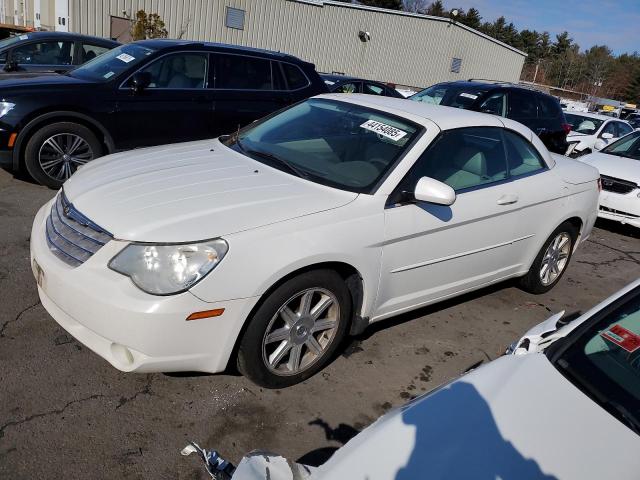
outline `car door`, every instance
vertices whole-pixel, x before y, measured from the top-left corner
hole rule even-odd
[[[508,177],[505,153],[500,127],[471,127],[445,131],[429,146],[395,190],[385,210],[385,238],[383,247],[381,280],[374,319],[387,316],[457,294],[507,277],[519,269],[513,243],[518,241],[516,233],[518,198]],[[403,201],[403,191],[413,191],[418,179],[424,176],[434,178],[452,186],[458,197],[450,207],[414,201]]]
[[[64,72],[73,67],[77,53],[74,41],[65,41],[47,40],[45,41],[40,41],[24,43],[11,49],[8,56],[8,62],[16,66],[17,71],[37,72],[42,71],[55,71]]]
[[[170,53],[155,59],[137,71],[150,74],[150,84],[141,91],[135,92],[131,87],[131,77],[121,85],[117,92],[117,114],[118,148],[126,148],[182,142],[212,137],[212,117],[213,99],[211,90],[207,89],[207,75],[209,63],[209,56],[207,52],[197,51],[181,51]]]
[[[282,73],[278,62],[265,58],[239,54],[215,53],[214,70],[213,80],[215,97],[214,102],[213,121],[216,135],[232,132],[287,105],[291,102],[291,96],[287,89],[282,85]]]

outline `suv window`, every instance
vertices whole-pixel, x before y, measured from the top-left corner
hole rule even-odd
[[[288,85],[290,90],[295,90],[306,87],[309,83],[308,79],[299,67],[293,64],[283,63],[282,65]]]
[[[538,114],[537,111],[537,105],[535,96],[531,92],[516,90],[515,89],[510,91],[509,98],[508,118],[517,119],[529,119],[536,118]]]
[[[176,53],[160,58],[140,71],[151,73],[151,81],[148,88],[165,89],[199,89],[204,88],[207,68],[207,59],[208,55],[203,53]]]
[[[249,90],[273,90],[271,64],[271,60],[237,55],[218,54],[217,59],[215,77],[215,88],[220,89]]]
[[[466,109],[471,108],[480,95],[486,92],[486,89],[479,86],[471,85],[441,84],[437,84],[421,91],[410,97],[409,100]]]
[[[555,118],[559,117],[562,112],[559,102],[555,98],[545,95],[538,95],[539,117],[544,118]]]
[[[45,42],[30,43],[16,47],[12,50],[12,60],[19,64],[30,65],[72,65],[74,54],[73,42],[63,41],[47,41]]]
[[[83,47],[83,57],[82,62],[86,62],[93,59],[98,56],[110,50],[109,48],[101,46],[84,43],[82,49]]]
[[[418,160],[409,175],[407,187],[414,187],[418,180],[424,176],[436,179],[450,186],[456,191],[502,180],[507,179],[507,167],[500,129],[493,127],[472,127],[446,131],[436,140],[435,144],[429,147]]]
[[[488,96],[481,104],[478,110],[485,113],[489,113],[501,116],[506,116],[506,96],[504,92],[498,92]]]
[[[372,84],[368,83],[364,83],[363,86],[363,93],[365,94],[378,95],[382,96],[386,94],[383,88],[379,86]]]
[[[527,174],[545,169],[546,165],[533,145],[532,145],[525,139],[516,133],[506,130],[503,131],[505,140],[510,176],[517,176]]]

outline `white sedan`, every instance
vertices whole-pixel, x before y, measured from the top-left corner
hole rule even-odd
[[[624,137],[600,151],[580,158],[580,160],[598,169],[601,175],[602,189],[600,197],[599,217],[605,218],[640,228],[640,131],[636,131]]]
[[[617,139],[630,133],[635,129],[626,121],[600,114],[588,113],[569,112],[565,111],[565,118],[571,127],[571,130],[567,137],[568,148],[565,154],[573,158],[600,150]]]
[[[314,480],[516,479],[583,480],[637,480],[640,469],[640,309],[640,281],[636,281],[572,322],[562,322],[560,313],[532,329],[509,349],[510,353],[422,396],[382,417],[335,452],[327,462],[316,468],[289,462],[280,456],[255,452],[244,457],[236,469],[219,461],[210,461],[207,467],[221,479],[246,480],[288,480],[292,478]]]
[[[108,156],[85,165],[36,216],[31,237],[32,264],[42,304],[62,327],[121,371],[189,371],[221,372],[232,358],[247,377],[267,387],[283,387],[304,380],[327,364],[345,334],[361,332],[368,324],[516,276],[529,292],[546,292],[558,282],[578,244],[588,237],[597,216],[598,170],[562,156],[552,157],[535,134],[517,122],[484,114],[384,97],[338,94],[315,97],[254,123],[235,134],[217,139],[137,150]]]

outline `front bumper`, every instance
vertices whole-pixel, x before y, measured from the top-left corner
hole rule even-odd
[[[640,193],[640,189],[636,189],[626,194],[620,194],[604,190],[600,194],[600,207],[598,213],[598,217],[607,219],[631,225],[640,228]]]
[[[52,317],[69,333],[116,368],[123,371],[149,372],[188,371],[220,372],[225,369],[242,326],[259,297],[211,302],[204,302],[189,292],[171,296],[155,296],[144,293],[132,284],[130,279],[107,268],[108,261],[125,246],[126,242],[110,241],[79,267],[72,268],[52,254],[45,239],[45,223],[53,202],[49,202],[39,210],[34,221],[31,237],[31,262],[38,284],[38,291],[42,304]],[[224,314],[218,317],[189,321],[185,320],[192,312],[224,308]]]

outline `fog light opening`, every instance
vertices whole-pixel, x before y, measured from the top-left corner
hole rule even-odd
[[[131,351],[126,347],[120,344],[112,343],[111,346],[111,352],[116,361],[126,366],[131,366],[134,362],[134,357]]]

